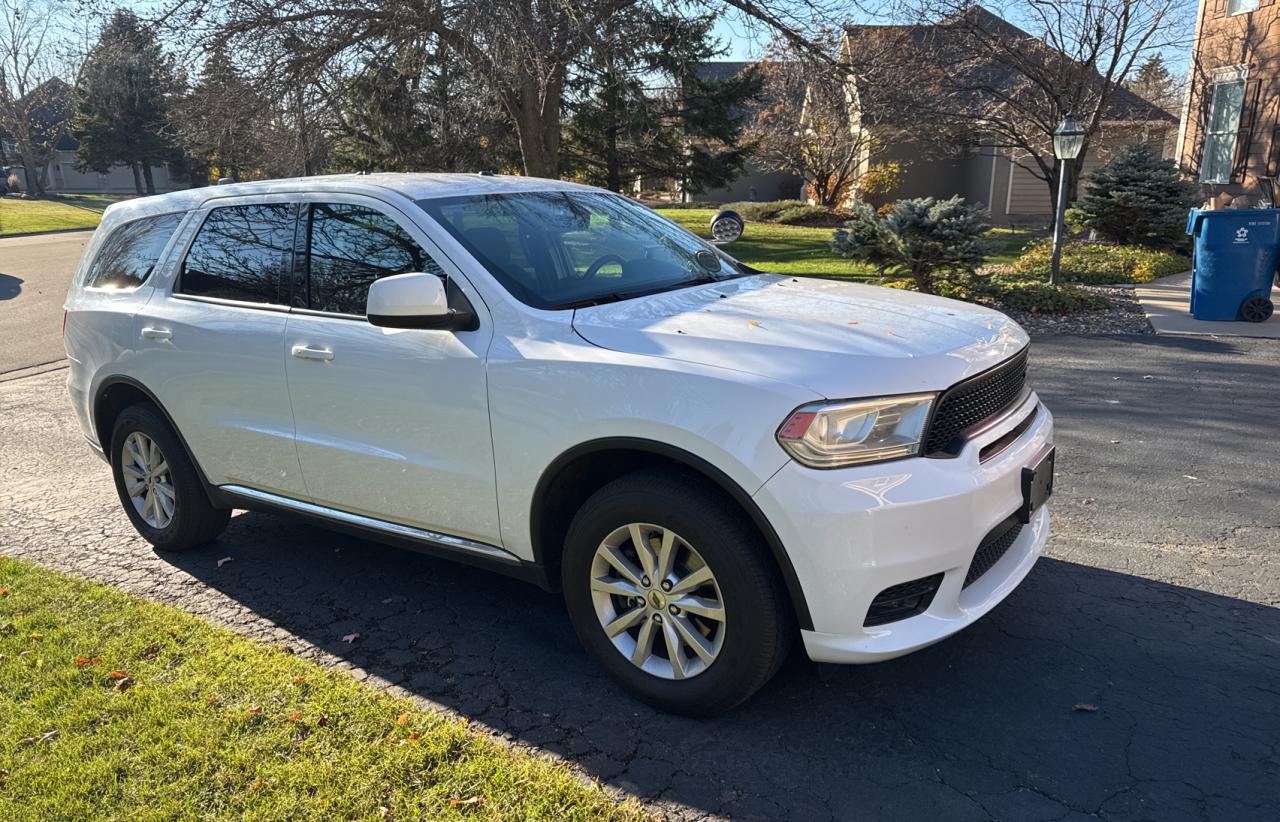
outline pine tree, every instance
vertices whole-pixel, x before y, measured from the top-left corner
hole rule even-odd
[[[1160,159],[1147,146],[1130,145],[1111,162],[1088,175],[1085,180],[1085,193],[1076,203],[1075,211],[1081,224],[1118,243],[1133,243],[1158,247],[1179,245],[1185,241],[1185,228],[1188,210],[1198,204],[1197,186],[1182,177],[1174,161]]]
[[[151,166],[176,158],[169,117],[172,101],[182,86],[172,61],[163,53],[153,32],[142,25],[136,15],[126,10],[116,10],[104,26],[98,41],[88,55],[76,86],[75,99],[76,110],[69,131],[79,142],[75,159],[76,170],[105,173],[117,165],[128,164],[133,168],[137,194],[155,194]]]
[[[1148,56],[1140,66],[1133,80],[1129,85],[1130,89],[1148,101],[1172,113],[1176,113],[1178,94],[1177,82],[1166,66],[1162,54],[1154,53]]]
[[[656,15],[634,8],[612,15],[596,42],[575,65],[569,88],[568,117],[562,143],[565,166],[582,181],[619,191],[638,177],[677,178],[686,191],[696,192],[726,183],[739,173],[752,148],[739,139],[746,103],[758,94],[761,80],[749,71],[724,81],[700,78],[696,66],[720,52],[711,35],[712,18]]]

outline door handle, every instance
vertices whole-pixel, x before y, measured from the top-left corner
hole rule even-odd
[[[152,327],[143,327],[141,330],[141,336],[145,339],[160,341],[166,341],[171,339],[172,335],[171,331],[167,329]]]
[[[334,355],[331,349],[311,347],[301,344],[292,346],[291,351],[292,356],[300,359],[320,361],[328,361],[333,360]]]

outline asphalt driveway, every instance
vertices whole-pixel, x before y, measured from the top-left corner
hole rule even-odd
[[[64,400],[62,372],[0,383],[0,549],[170,603],[469,718],[518,743],[555,754],[615,789],[640,796],[669,817],[918,820],[1202,819],[1275,820],[1280,811],[1280,341],[1194,340],[1148,336],[1137,338],[1041,338],[1033,346],[1033,382],[1058,416],[1059,451],[1054,530],[1047,556],[1008,600],[967,632],[909,658],[866,667],[820,666],[796,656],[757,698],[730,716],[702,722],[661,715],[620,695],[581,652],[556,597],[505,579],[260,514],[238,515],[221,540],[195,552],[160,558],[133,533],[118,507],[106,468],[85,450]]]
[[[71,273],[75,270],[92,232],[86,231],[0,239],[0,375],[57,361],[65,357],[61,336],[62,305],[66,296]]]

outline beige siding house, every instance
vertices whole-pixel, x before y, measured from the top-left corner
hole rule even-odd
[[[955,92],[945,87],[936,92],[922,80],[918,87],[893,96],[886,105],[892,107],[873,116],[851,110],[851,128],[867,128],[881,139],[865,142],[879,147],[862,158],[865,165],[894,161],[903,167],[902,182],[889,199],[930,196],[944,198],[957,195],[984,205],[991,221],[997,224],[1047,224],[1053,213],[1054,197],[1035,160],[1026,153],[983,137],[979,127],[972,139],[949,140],[925,121],[930,105],[929,94]],[[1127,89],[1116,87],[1099,136],[1092,141],[1084,162],[1085,173],[1110,160],[1120,149],[1135,143],[1147,143],[1161,157],[1177,128],[1177,118]],[[845,27],[841,54],[858,84],[859,63],[870,50],[892,48],[903,65],[931,65],[941,49],[956,49],[959,41],[944,25],[883,26],[851,25]],[[1032,36],[978,6],[969,13],[980,16],[985,27],[1012,40]],[[964,90],[992,83],[990,75],[1006,71],[1012,84],[1020,80],[1005,66],[968,64],[971,70],[987,72],[981,82],[968,83],[962,76],[945,80]],[[855,93],[850,98],[869,97]]]

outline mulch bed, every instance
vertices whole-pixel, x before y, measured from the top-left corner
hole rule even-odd
[[[1070,314],[1043,314],[1007,309],[1000,309],[1017,321],[1030,335],[1070,334],[1087,335],[1114,335],[1155,334],[1154,330],[1145,315],[1132,286],[1103,286],[1081,285],[1083,289],[1093,294],[1107,297],[1114,304],[1111,309]]]

